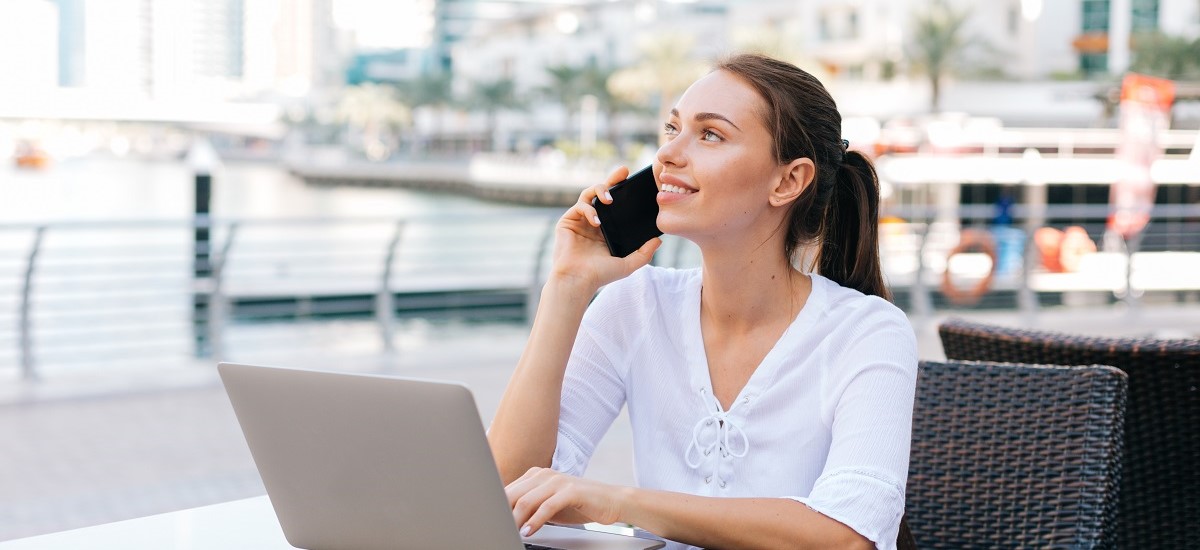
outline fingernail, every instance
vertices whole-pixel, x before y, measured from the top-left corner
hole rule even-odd
[[[605,194],[605,198],[609,201],[612,201],[613,199],[613,198],[609,191],[608,193],[606,190]]]
[[[526,525],[521,528],[520,533],[521,537],[527,537],[530,535],[531,531],[532,530],[530,525]]]
[[[596,225],[600,225],[600,220],[598,216],[593,216],[593,220]]]

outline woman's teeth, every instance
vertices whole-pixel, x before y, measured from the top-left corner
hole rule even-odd
[[[663,184],[661,188],[663,192],[685,194],[695,193],[695,190],[668,184]]]

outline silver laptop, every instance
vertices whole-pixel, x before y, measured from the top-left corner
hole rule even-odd
[[[521,549],[530,546],[569,549],[661,549],[663,542],[559,526],[547,526],[532,537],[522,539],[513,520],[472,394],[463,385],[392,377],[220,363],[217,367],[286,539],[293,546],[310,549]]]

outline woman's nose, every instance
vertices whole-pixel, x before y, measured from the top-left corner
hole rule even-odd
[[[659,148],[656,154],[656,158],[661,165],[669,165],[678,167],[686,164],[686,153],[684,150],[684,140],[677,136],[673,139],[667,139]]]

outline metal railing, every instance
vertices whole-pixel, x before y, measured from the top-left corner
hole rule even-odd
[[[161,358],[165,355],[224,358],[228,352],[226,329],[229,325],[351,317],[373,320],[379,326],[379,349],[396,352],[397,317],[472,313],[493,319],[531,319],[547,267],[557,211],[516,210],[479,219],[460,216],[391,218],[97,222],[0,225],[0,371],[13,366],[23,379],[35,380],[45,366]],[[1191,301],[1200,297],[1200,204],[1157,207],[1138,249],[1130,253],[1103,241],[1107,206],[1050,206],[1035,214],[1052,226],[1080,225],[1099,250],[1076,263],[1074,272],[1055,273],[1043,266],[1026,209],[1014,207],[1015,226],[993,231],[995,264],[986,251],[969,251],[951,256],[964,226],[985,229],[992,207],[962,207],[956,220],[938,220],[935,210],[910,209],[888,212],[908,221],[881,225],[881,252],[885,276],[899,305],[913,315],[929,315],[948,308],[1013,308],[1032,315],[1046,305],[1145,300]],[[700,265],[699,252],[692,243],[668,235],[654,263],[682,268]],[[967,303],[950,299],[942,289],[947,280],[956,288],[983,289]],[[281,340],[256,339],[255,346],[295,347],[294,335]],[[210,242],[195,242],[196,229],[209,229]]]

